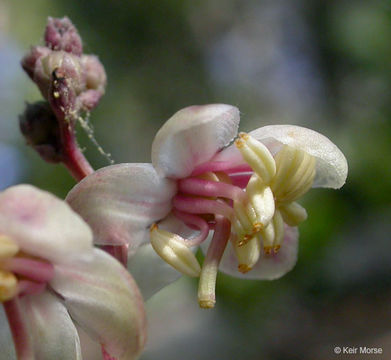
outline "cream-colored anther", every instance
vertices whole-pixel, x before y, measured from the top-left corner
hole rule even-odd
[[[279,206],[279,210],[283,218],[284,222],[290,226],[298,226],[299,224],[307,219],[307,211],[302,206],[295,202],[290,203]]]
[[[272,155],[265,145],[255,139],[248,134],[244,133],[240,133],[239,138],[235,142],[236,147],[238,148],[241,154],[244,159],[250,166],[253,170],[262,179],[265,184],[268,184],[274,176],[276,172],[276,166],[275,161]]]
[[[255,211],[256,217],[255,223],[259,224],[261,229],[268,225],[272,218],[275,210],[275,204],[273,192],[269,186],[265,186],[261,179],[255,174],[253,174],[250,179],[248,184],[246,188],[246,192],[249,199],[249,202]]]
[[[241,202],[237,201],[239,202],[234,202],[234,212],[236,219],[240,222],[241,226],[243,229],[245,234],[251,235],[253,231],[253,224],[248,215],[247,208],[247,206]]]
[[[290,202],[295,200],[309,190],[312,185],[315,174],[315,168],[316,162],[314,157],[300,149],[285,145],[283,147],[276,156],[276,163],[277,169],[276,174],[271,183],[271,187],[275,197],[280,202]]]
[[[266,228],[261,231],[261,234],[263,242],[264,253],[267,255],[271,254],[274,245],[275,237],[275,231],[273,222],[270,222],[266,227]]]
[[[244,245],[240,247],[236,238],[231,241],[234,248],[235,253],[238,260],[238,270],[243,273],[246,273],[252,269],[254,265],[258,262],[260,256],[261,250],[261,244],[260,240],[258,236],[254,236]]]
[[[186,275],[193,277],[197,277],[200,275],[201,269],[199,264],[194,254],[187,246],[184,239],[178,235],[159,229],[157,225],[153,224],[150,230],[150,235],[151,245],[159,256],[177,270]]]
[[[281,247],[282,242],[284,237],[284,222],[281,214],[279,210],[276,210],[274,215],[273,218],[272,222],[274,229],[274,234],[273,249],[275,253],[277,253]]]
[[[17,279],[13,273],[7,271],[1,270],[0,271],[0,302],[4,302],[9,300],[16,296],[18,291],[18,283]]]
[[[19,250],[19,246],[10,238],[9,237],[4,235],[0,235],[0,260],[10,258],[17,254]]]
[[[234,232],[238,237],[239,240],[238,240],[241,245],[243,245],[252,237],[248,233],[243,227],[239,220],[235,216],[231,223],[234,230]]]

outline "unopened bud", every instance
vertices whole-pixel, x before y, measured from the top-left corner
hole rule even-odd
[[[79,35],[77,30],[70,20],[66,17],[61,19],[49,17],[44,36],[46,45],[53,50],[62,50],[69,53],[72,53],[78,56],[82,55],[82,41]]]
[[[50,86],[55,79],[53,79],[53,72],[61,73],[61,75],[67,82],[67,86],[73,90],[78,95],[85,87],[85,78],[79,57],[62,51],[55,51],[46,56],[40,58],[36,63],[34,75],[34,80],[40,89],[43,96],[48,100]]]
[[[28,144],[36,150],[44,160],[48,162],[57,163],[62,160],[61,149],[61,143],[58,123],[56,118],[48,103],[44,102],[38,102],[33,104],[27,104],[25,111],[19,118],[20,129]]]
[[[32,80],[34,80],[34,75],[35,69],[38,59],[47,56],[50,52],[51,54],[51,50],[46,47],[38,46],[31,48],[29,53],[28,53],[22,58],[21,63],[22,68],[23,68]]]
[[[106,72],[102,64],[99,60],[97,56],[91,55],[83,55],[81,58],[81,63],[83,67],[85,73],[86,79],[86,85],[87,89],[91,89],[100,91],[100,92],[104,93],[107,80]]]

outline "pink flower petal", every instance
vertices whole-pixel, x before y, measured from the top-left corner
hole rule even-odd
[[[23,297],[20,301],[28,326],[33,341],[34,355],[34,359],[47,360],[57,359],[70,360],[81,360],[81,352],[79,339],[77,331],[64,305],[54,296],[48,292],[44,292],[38,295]]]
[[[119,359],[133,359],[137,357],[143,348],[146,338],[146,322],[143,301],[136,284],[131,276],[119,262],[105,252],[94,248],[94,255],[92,259],[74,262],[69,266],[61,265],[55,266],[55,276],[49,285],[64,298],[63,302],[74,320],[91,338],[101,344],[111,356]]]
[[[317,160],[316,169],[316,174],[313,187],[327,187],[336,189],[342,187],[346,180],[348,169],[346,158],[336,145],[323,135],[313,130],[298,126],[290,125],[270,125],[255,130],[249,133],[249,134],[265,144],[269,149],[273,153],[277,152],[282,144],[290,145],[301,149],[314,156]]]
[[[285,228],[285,234],[280,251],[276,254],[266,256],[262,253],[259,260],[252,270],[245,274],[240,273],[238,270],[238,263],[232,247],[230,243],[228,245],[225,252],[219,269],[223,272],[238,278],[265,280],[272,280],[280,278],[291,270],[292,270],[297,261],[298,249],[298,231],[296,227],[290,227],[286,225]]]
[[[236,136],[239,123],[239,110],[235,107],[229,105],[219,104],[211,104],[213,105],[195,106],[188,107],[177,112],[164,124],[157,134],[152,145],[152,163],[155,167],[160,175],[172,178],[182,178],[190,175],[193,170],[196,166],[209,160],[221,149],[225,146]]]
[[[148,240],[148,228],[152,223],[165,217],[171,208],[171,199],[176,191],[175,182],[158,176],[151,164],[120,164],[102,168],[84,179],[71,190],[66,199],[74,210],[79,213],[92,228],[94,235],[94,243],[102,245],[113,245],[130,244],[129,249],[132,254],[140,244]]]
[[[64,262],[76,254],[81,254],[90,252],[92,248],[92,234],[87,224],[70,208],[68,204],[47,192],[35,188],[29,185],[19,185],[10,188],[0,193],[0,233],[8,236],[16,242],[24,252],[44,258],[54,262]]]

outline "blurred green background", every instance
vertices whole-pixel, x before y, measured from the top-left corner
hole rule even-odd
[[[0,189],[15,183],[28,182],[64,197],[75,183],[63,167],[45,164],[24,142],[18,131],[18,114],[23,111],[25,101],[40,100],[40,94],[19,67],[19,60],[31,45],[41,43],[47,16],[69,16],[77,27],[84,41],[85,52],[97,54],[105,66],[109,80],[106,94],[91,118],[97,140],[116,162],[150,162],[150,145],[157,130],[176,111],[188,105],[219,102],[238,106],[242,114],[241,130],[249,130],[268,124],[296,124],[309,127],[330,137],[346,155],[349,165],[348,182],[340,191],[314,189],[302,201],[310,218],[300,226],[301,238],[299,260],[293,271],[278,281],[266,282],[237,280],[221,274],[218,279],[216,309],[209,311],[198,309],[196,298],[197,282],[184,278],[162,291],[148,302],[149,326],[149,342],[142,360],[272,359],[276,360],[354,358],[372,359],[391,358],[391,86],[391,1],[317,0],[266,1],[212,0],[188,1],[171,0],[149,1],[90,0],[86,1],[0,0]],[[334,355],[334,346],[382,346],[384,355]],[[106,166],[107,162],[80,130],[79,139],[95,169]]]

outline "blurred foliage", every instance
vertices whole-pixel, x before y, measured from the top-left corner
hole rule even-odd
[[[275,123],[293,123],[310,127],[330,137],[345,152],[350,168],[347,184],[339,191],[316,189],[305,196],[304,203],[310,218],[300,227],[301,239],[299,262],[293,271],[280,280],[271,282],[243,281],[219,274],[217,290],[218,303],[216,311],[224,322],[204,329],[209,338],[185,337],[154,346],[154,334],[144,358],[151,359],[158,353],[160,359],[302,359],[332,358],[335,345],[374,345],[391,354],[390,303],[391,245],[390,241],[391,189],[391,2],[386,0],[276,1],[201,0],[196,2],[175,0],[147,1],[90,0],[86,1],[4,1],[8,11],[7,35],[23,50],[40,41],[47,16],[70,16],[84,39],[85,51],[97,54],[105,65],[109,80],[107,93],[91,118],[98,142],[119,162],[149,162],[153,136],[166,119],[179,109],[188,105],[217,102],[230,103],[242,109],[243,130]],[[63,196],[72,188],[73,181],[62,167],[45,164],[19,141],[18,145],[28,165],[24,180]],[[97,168],[108,164],[80,130],[80,142],[87,148],[86,155]],[[30,102],[40,97],[25,76],[21,86],[19,104],[22,112],[23,93]],[[150,308],[164,309],[164,305],[174,301],[180,309],[181,296],[172,299],[167,291]],[[191,289],[193,298],[187,307],[196,307],[195,281],[181,280],[182,285]],[[16,114],[9,121],[16,121]],[[164,330],[170,333],[168,324]]]

